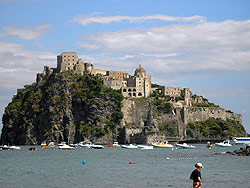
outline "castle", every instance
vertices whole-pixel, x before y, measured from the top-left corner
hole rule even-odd
[[[58,73],[70,70],[78,74],[82,74],[85,72],[92,75],[96,76],[97,75],[101,77],[103,81],[103,85],[117,90],[121,90],[124,97],[132,97],[136,98],[143,97],[147,97],[155,91],[159,91],[159,92],[164,94],[164,96],[173,97],[178,97],[183,96],[185,97],[183,103],[179,103],[175,104],[176,107],[189,106],[191,106],[190,97],[191,99],[191,93],[189,88],[172,87],[167,86],[151,87],[151,76],[147,74],[145,69],[140,65],[135,71],[133,76],[125,72],[115,71],[111,71],[98,69],[94,69],[93,63],[88,62],[84,62],[78,57],[76,52],[64,52],[57,56],[57,68],[51,68],[45,65],[43,73],[37,73],[37,83],[42,82],[43,78],[48,76],[53,73]]]

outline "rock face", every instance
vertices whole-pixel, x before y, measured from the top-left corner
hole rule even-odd
[[[92,77],[88,75],[82,76],[69,72],[52,75],[43,82],[38,85],[34,84],[30,86],[26,86],[26,89],[18,91],[17,95],[13,97],[12,101],[6,108],[3,117],[3,126],[1,138],[1,143],[18,144],[39,144],[45,140],[58,142],[65,141],[70,143],[89,140],[99,142],[109,142],[109,140],[113,140],[113,136],[117,134],[116,129],[120,122],[123,116],[121,112],[121,107],[122,95],[118,92],[102,86],[102,81],[97,77]]]
[[[31,85],[26,85],[24,89],[20,89],[6,108],[2,119],[3,123],[3,127],[1,137],[1,144],[9,144],[22,145],[39,144],[44,141],[53,141],[57,143],[64,141],[71,143],[77,143],[81,141],[91,141],[105,144],[117,141],[120,143],[151,143],[157,141],[163,141],[168,138],[175,139],[185,139],[187,135],[187,128],[190,122],[201,121],[205,121],[210,118],[221,118],[224,122],[219,121],[218,126],[222,127],[225,134],[223,137],[233,136],[228,127],[232,125],[234,121],[241,122],[241,116],[234,115],[233,113],[228,114],[223,108],[178,108],[174,108],[166,98],[151,97],[147,98],[124,98],[120,92],[103,86],[102,81],[99,77],[91,76],[87,74],[79,75],[69,71],[56,74],[50,74],[46,75],[38,82]],[[198,126],[194,131],[191,126],[188,132],[193,134],[195,139],[198,132],[200,138],[205,135],[200,134]],[[244,127],[241,125],[235,128],[241,132],[236,136],[245,135]],[[227,118],[233,119],[231,125],[226,122]],[[212,124],[212,132],[215,126]]]

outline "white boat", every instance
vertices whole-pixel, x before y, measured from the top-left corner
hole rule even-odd
[[[224,147],[228,147],[232,146],[227,139],[226,141],[224,141],[219,143],[215,143],[216,146]]]
[[[100,145],[95,145],[95,144],[90,147],[93,149],[104,149],[104,146]]]
[[[119,147],[120,146],[118,142],[114,142],[113,144],[108,144],[107,147]]]
[[[80,147],[91,148],[93,148],[91,147],[95,144],[91,143],[87,143],[85,144],[81,144]]]
[[[196,147],[192,145],[188,145],[187,143],[182,143],[184,144],[177,144],[175,145],[179,148],[188,149],[193,149]]]
[[[151,144],[155,147],[166,148],[173,148],[173,145],[169,144],[168,144],[167,140],[166,142],[161,142],[153,143]]]
[[[66,142],[62,142],[57,145],[59,146],[64,146],[62,145],[66,144]]]
[[[122,145],[122,148],[131,149],[137,149],[139,147],[133,144],[129,144],[131,145]]]
[[[143,145],[138,145],[137,147],[142,150],[149,150],[153,149],[153,146]]]
[[[58,146],[59,149],[64,150],[74,150],[75,148],[70,146],[66,144],[61,145],[63,146]]]
[[[233,140],[234,143],[237,144],[250,144],[250,137],[234,137]]]
[[[18,146],[9,146],[9,149],[14,150],[19,150],[22,149]]]

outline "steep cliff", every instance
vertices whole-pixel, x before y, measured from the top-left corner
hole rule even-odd
[[[38,82],[31,85],[26,85],[24,89],[20,89],[6,108],[2,119],[3,123],[3,127],[1,137],[1,144],[38,144],[46,140],[58,143],[62,141],[73,143],[77,143],[81,141],[90,141],[99,142],[104,144],[119,140],[119,143],[149,143],[169,138],[178,140],[188,138],[200,139],[211,138],[229,138],[235,136],[244,136],[246,133],[241,123],[241,116],[235,114],[217,106],[213,107],[174,107],[173,102],[165,97],[160,97],[156,95],[146,98],[124,98],[120,92],[103,86],[101,78],[87,74],[81,75],[69,71],[55,74],[47,74]]]
[[[22,90],[18,90],[17,95],[14,96],[12,101],[6,108],[3,117],[3,126],[1,138],[1,143],[18,144],[39,144],[43,141],[48,140],[57,142],[66,141],[71,143],[86,140],[101,142],[106,142],[116,136],[116,129],[123,117],[121,110],[121,103],[123,96],[117,91],[103,87],[101,78],[93,77],[86,74],[82,76],[68,72],[64,73],[56,74],[51,75],[38,85],[34,84],[26,87]]]

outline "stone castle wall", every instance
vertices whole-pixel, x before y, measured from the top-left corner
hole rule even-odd
[[[202,107],[191,107],[193,108],[188,107],[184,107],[184,112],[183,121],[185,125],[189,123],[200,121],[205,121],[209,119],[210,118],[219,118],[223,120],[229,119],[237,121],[241,123],[242,125],[242,119],[241,114],[236,114],[227,112],[226,109],[222,108]]]

